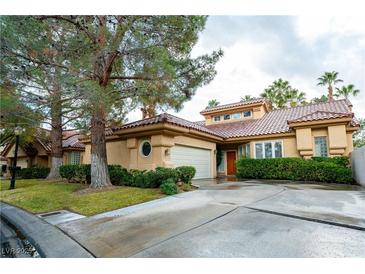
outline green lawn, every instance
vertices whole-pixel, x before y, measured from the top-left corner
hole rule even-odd
[[[16,189],[12,190],[8,190],[9,186],[9,180],[0,180],[0,200],[27,210],[33,213],[40,213],[53,211],[63,209],[67,209],[85,215],[93,215],[98,213],[128,206],[156,199],[165,196],[157,189],[146,189],[130,187],[119,187],[115,189],[90,193],[80,194],[75,191],[87,188],[85,185],[60,182],[49,182],[45,180],[33,179],[27,180],[16,180]]]

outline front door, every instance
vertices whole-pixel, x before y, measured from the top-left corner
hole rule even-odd
[[[227,151],[227,175],[234,175],[235,173],[235,166],[236,156],[236,152],[234,151]]]

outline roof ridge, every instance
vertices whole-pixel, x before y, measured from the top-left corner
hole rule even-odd
[[[242,103],[243,104],[247,104],[251,102],[259,101],[260,100],[264,102],[269,101],[265,98],[261,97],[255,97],[249,100],[240,101],[224,104],[216,106],[203,109],[200,113],[203,113],[211,111],[217,109],[223,108],[229,106],[238,104]]]
[[[302,108],[310,106],[314,106],[319,105],[328,104],[341,101],[349,101],[347,102],[351,104],[351,102],[347,99],[338,99],[340,100],[335,100],[330,102],[330,101],[325,102],[311,103],[307,105],[303,105],[292,107],[278,108],[280,109],[274,109],[268,112],[269,113],[277,111],[287,110],[291,109]]]

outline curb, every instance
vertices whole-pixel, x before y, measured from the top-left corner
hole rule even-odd
[[[74,240],[65,234],[58,228],[49,224],[43,220],[23,210],[0,201],[0,215],[5,221],[9,223],[21,232],[37,250],[41,257],[52,258],[91,258],[96,257],[91,253]]]

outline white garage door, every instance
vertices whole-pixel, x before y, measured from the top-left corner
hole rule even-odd
[[[194,179],[212,178],[211,167],[211,163],[210,150],[178,145],[175,145],[171,150],[171,157],[172,163],[176,166],[174,167],[188,165],[196,167],[196,174]]]

